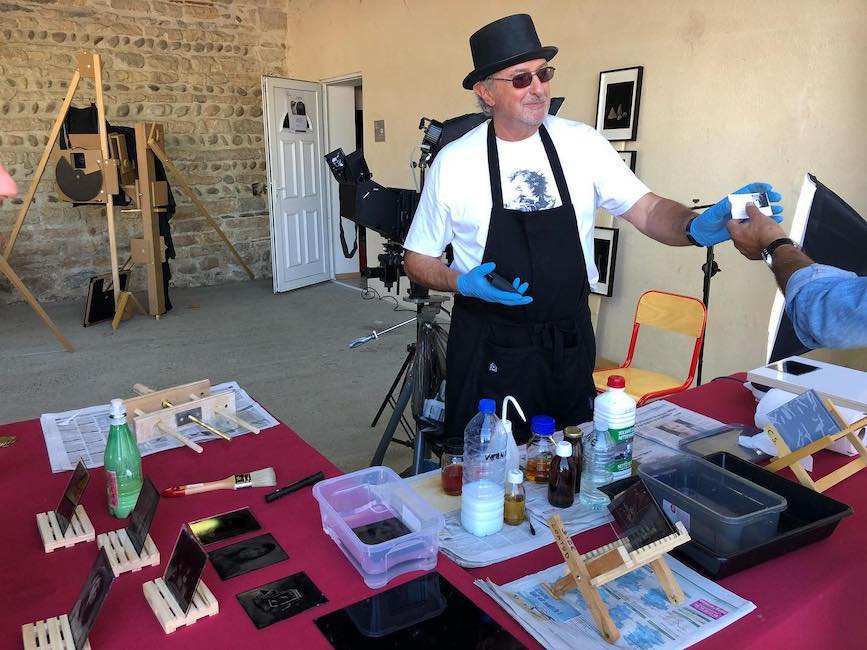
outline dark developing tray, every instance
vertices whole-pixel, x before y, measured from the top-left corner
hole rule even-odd
[[[718,452],[704,457],[708,461],[773,492],[787,499],[787,508],[780,514],[777,535],[764,543],[743,550],[729,557],[719,556],[694,540],[675,549],[673,553],[712,576],[722,578],[830,536],[840,521],[853,513],[851,507],[726,452]]]

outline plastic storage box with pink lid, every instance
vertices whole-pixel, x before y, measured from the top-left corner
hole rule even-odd
[[[376,466],[316,483],[313,489],[314,496],[319,503],[324,531],[331,537],[361,575],[369,588],[380,588],[398,575],[415,570],[430,570],[436,566],[439,543],[439,534],[444,525],[444,517],[413,490],[391,468]]]

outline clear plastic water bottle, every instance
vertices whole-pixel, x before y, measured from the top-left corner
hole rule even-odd
[[[493,399],[482,399],[479,403],[479,412],[473,417],[465,428],[461,504],[461,523],[467,532],[480,537],[498,532],[503,526],[507,437],[506,432],[495,412],[496,405]]]
[[[111,403],[110,426],[104,457],[108,505],[109,513],[118,518],[124,518],[129,515],[137,501],[142,484],[141,458],[137,442],[127,423],[124,402],[120,399],[113,399]]]
[[[612,481],[611,465],[613,457],[613,446],[606,425],[599,429],[600,424],[594,417],[594,431],[588,441],[585,435],[584,448],[584,467],[581,474],[579,500],[582,505],[595,509],[601,509],[608,504],[609,498],[597,488]]]

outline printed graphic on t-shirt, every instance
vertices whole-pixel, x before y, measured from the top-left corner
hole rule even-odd
[[[556,204],[556,196],[549,191],[548,177],[539,171],[530,169],[518,169],[508,177],[509,182],[507,186],[503,188],[504,198],[504,207],[508,209],[529,212],[553,208]]]

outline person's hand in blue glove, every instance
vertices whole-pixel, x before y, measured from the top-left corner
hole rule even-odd
[[[457,280],[458,293],[464,296],[478,298],[485,301],[510,306],[519,306],[529,304],[534,298],[524,295],[529,285],[517,278],[513,281],[513,286],[518,293],[501,290],[493,286],[486,276],[496,268],[496,263],[489,262],[480,265],[459,276]]]
[[[691,237],[701,246],[712,246],[730,239],[726,224],[731,218],[731,203],[726,197],[690,221],[688,231]],[[763,192],[767,193],[768,199],[772,205],[773,219],[778,223],[782,222],[781,214],[784,209],[778,203],[782,199],[781,194],[772,190],[772,185],[762,182],[753,182],[737,190],[733,194],[759,193]]]

